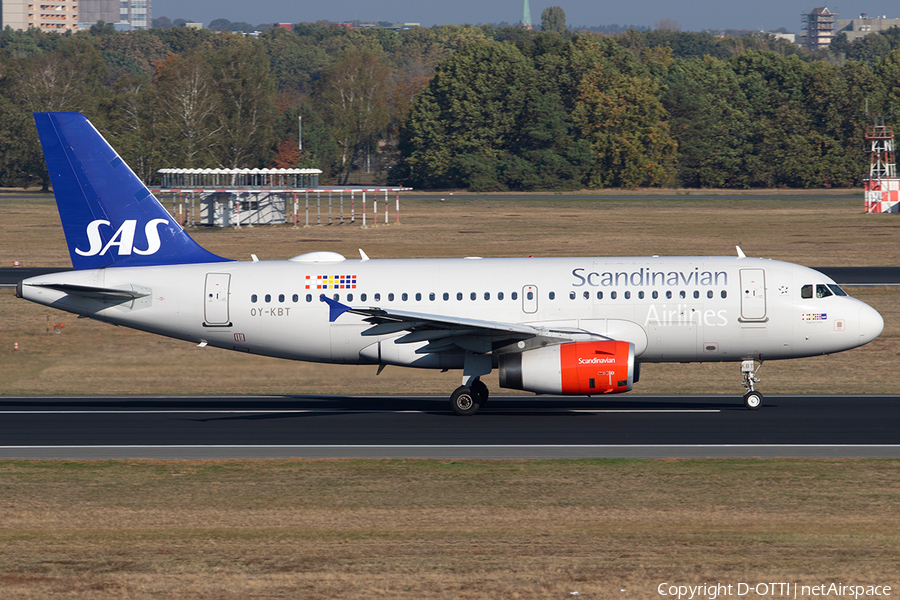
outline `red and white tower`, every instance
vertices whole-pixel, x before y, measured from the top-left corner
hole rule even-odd
[[[866,140],[870,150],[870,170],[868,176],[864,181],[865,187],[865,210],[869,213],[895,213],[900,212],[900,180],[897,176],[894,146],[894,136],[892,128],[885,125],[885,120],[883,116],[874,116],[874,125],[866,128]]]

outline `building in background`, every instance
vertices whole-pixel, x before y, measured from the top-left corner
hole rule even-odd
[[[78,5],[81,29],[88,29],[93,25],[101,21],[108,24],[116,24],[119,20],[119,6],[120,0],[81,0]]]
[[[835,35],[842,33],[846,35],[849,42],[864,37],[869,34],[887,30],[895,26],[900,27],[900,18],[888,18],[885,16],[869,16],[863,12],[858,18],[852,19],[836,19],[836,31]]]
[[[150,28],[152,24],[151,9],[151,0],[119,0],[119,18],[116,24],[118,29],[126,30],[131,29],[146,29]]]
[[[56,31],[61,33],[65,31],[79,31],[79,0],[0,0],[0,28],[10,27],[15,30],[40,29],[46,31]]]
[[[800,35],[800,45],[814,51],[823,48],[828,48],[833,38],[836,34],[835,29],[835,24],[838,13],[833,13],[826,7],[816,7],[809,13],[802,15],[803,19],[803,30]]]

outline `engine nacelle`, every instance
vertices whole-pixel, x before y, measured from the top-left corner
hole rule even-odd
[[[635,378],[635,351],[633,343],[622,341],[602,341],[598,342],[574,342],[528,350],[520,353],[500,354],[499,359],[499,378],[501,387],[539,393],[577,395],[587,395],[628,392],[632,389]]]

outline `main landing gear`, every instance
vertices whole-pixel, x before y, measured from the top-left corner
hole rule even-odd
[[[489,395],[489,391],[486,385],[476,377],[469,386],[462,385],[451,394],[450,399],[451,408],[456,415],[467,416],[475,414],[478,410],[486,404]]]
[[[754,359],[742,361],[741,366],[742,380],[742,384],[747,391],[743,397],[745,406],[750,410],[759,410],[763,400],[763,395],[754,389],[754,384],[759,382],[760,380],[756,375],[763,363],[760,359],[758,367]]]

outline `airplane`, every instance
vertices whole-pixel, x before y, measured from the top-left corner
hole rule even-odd
[[[18,282],[17,297],[97,320],[209,346],[279,358],[325,363],[377,365],[379,374],[386,365],[462,371],[462,382],[449,397],[452,411],[471,416],[487,403],[490,391],[480,378],[498,369],[500,387],[543,394],[598,396],[630,391],[639,380],[641,363],[740,362],[745,407],[754,411],[762,405],[758,373],[763,361],[829,354],[855,348],[874,340],[883,330],[883,319],[875,309],[847,295],[833,280],[810,268],[776,260],[749,258],[737,247],[737,256],[661,257],[370,259],[361,249],[359,260],[323,250],[274,261],[234,261],[216,255],[198,246],[81,113],[35,113],[35,119],[74,270],[34,277]]]

